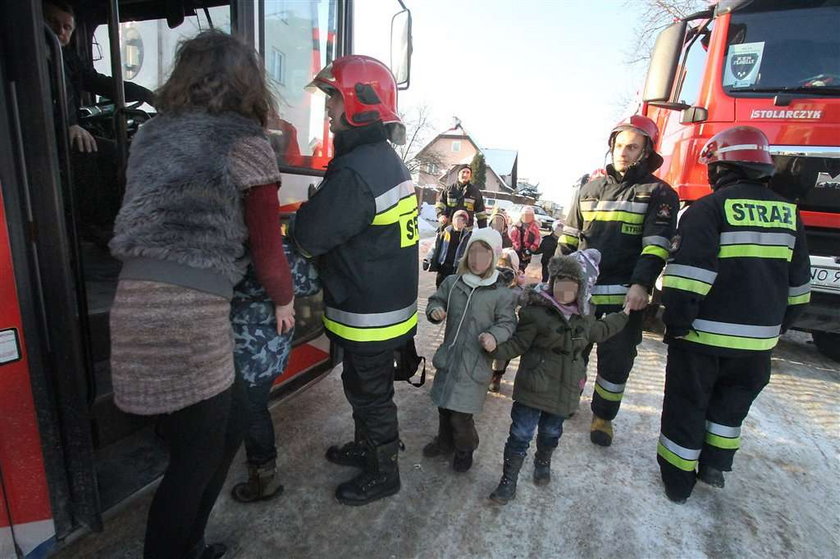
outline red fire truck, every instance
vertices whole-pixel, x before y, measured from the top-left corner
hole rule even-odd
[[[698,155],[705,142],[719,131],[739,124],[760,128],[770,140],[777,173],[771,186],[786,197],[797,199],[806,228],[812,268],[812,291],[810,304],[795,328],[811,332],[819,350],[840,361],[840,34],[836,33],[840,17],[840,3],[830,0],[721,0],[703,11],[676,22],[662,31],[656,40],[642,98],[642,113],[654,119],[662,130],[658,147],[665,161],[658,174],[674,186],[685,204],[710,192],[704,166],[698,164]]]
[[[67,105],[62,47],[42,19],[42,0],[0,3],[0,315],[0,557],[41,557],[80,527],[101,531],[103,513],[158,479],[165,465],[165,453],[154,433],[153,421],[124,414],[114,406],[110,381],[108,315],[120,268],[86,216],[119,210],[104,199],[120,200],[123,184],[119,172],[113,173],[113,191],[99,199],[74,182],[67,136]],[[332,152],[324,100],[302,91],[316,71],[336,57],[353,52],[353,1],[347,0],[70,0],[77,26],[69,48],[87,65],[114,78],[114,99],[85,97],[79,116],[82,125],[96,135],[111,139],[116,149],[110,167],[123,168],[133,133],[155,114],[151,106],[125,103],[122,82],[130,80],[153,90],[165,81],[179,40],[211,26],[233,33],[252,45],[263,56],[268,77],[278,100],[276,130],[271,130],[283,179],[281,211],[285,217],[294,212],[323,172]],[[295,345],[288,370],[276,381],[275,396],[281,399],[311,384],[331,368],[330,348],[323,334],[321,296],[296,300],[297,323]],[[400,10],[392,20],[392,67],[403,89],[407,87],[411,44],[411,14],[399,0]]]

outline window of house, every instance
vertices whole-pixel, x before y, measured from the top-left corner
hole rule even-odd
[[[451,151],[456,152],[460,152],[461,150],[461,142],[459,141],[453,141],[451,145]]]
[[[285,56],[282,52],[273,47],[270,62],[270,74],[274,81],[281,85],[285,83]]]
[[[428,163],[426,167],[427,173],[430,174],[437,174],[438,172],[438,168],[436,164],[434,163]]]

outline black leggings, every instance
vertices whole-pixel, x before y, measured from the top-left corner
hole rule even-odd
[[[193,549],[203,544],[204,531],[210,514],[225,480],[228,470],[242,440],[244,429],[244,391],[238,382],[231,388],[213,397],[169,414],[162,415],[159,420],[158,431],[166,443],[169,451],[169,461],[166,471],[153,499],[148,516],[144,550],[144,559],[182,559]]]

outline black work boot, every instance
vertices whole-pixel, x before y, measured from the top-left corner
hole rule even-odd
[[[400,481],[398,463],[399,439],[376,447],[367,449],[367,463],[364,471],[354,478],[339,485],[336,491],[336,499],[343,504],[353,506],[361,506],[398,493],[400,489]]]
[[[518,476],[525,457],[505,452],[503,474],[498,485],[489,497],[494,502],[498,504],[506,504],[515,498]]]
[[[687,500],[688,496],[683,493],[679,493],[675,490],[666,485],[665,488],[665,492],[668,499],[672,502],[676,504],[684,504]]]
[[[722,471],[712,467],[701,464],[697,474],[697,479],[711,486],[718,488],[724,488],[725,484],[724,476]]]
[[[275,459],[261,465],[248,464],[248,481],[237,484],[231,489],[232,496],[237,502],[246,503],[269,499],[275,496],[282,494],[284,488],[280,482],[276,472],[276,465]]]
[[[328,461],[335,464],[360,468],[365,468],[368,451],[367,446],[361,442],[355,441],[351,441],[339,447],[335,445],[328,448],[325,456]]]
[[[534,460],[534,467],[533,480],[536,485],[541,486],[547,485],[551,479],[551,458],[554,448],[546,447],[541,447],[538,445]]]

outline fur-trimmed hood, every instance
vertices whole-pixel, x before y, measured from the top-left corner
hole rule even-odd
[[[570,279],[576,282],[579,287],[577,305],[580,313],[584,315],[591,314],[589,303],[593,286],[597,280],[601,255],[597,249],[586,249],[582,251],[577,251],[569,255],[552,257],[548,263],[548,272],[549,280],[547,284],[542,284],[539,289],[546,292],[553,300],[553,287],[555,279]],[[551,301],[545,301],[550,307]],[[541,295],[539,299],[545,299]]]

